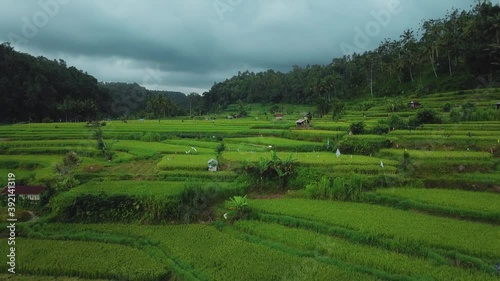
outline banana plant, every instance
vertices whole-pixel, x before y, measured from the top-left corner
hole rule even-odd
[[[228,212],[224,214],[224,218],[229,220],[232,221],[239,219],[243,217],[247,211],[248,207],[248,200],[246,195],[244,196],[234,196],[232,197],[224,203],[225,208],[229,210]]]

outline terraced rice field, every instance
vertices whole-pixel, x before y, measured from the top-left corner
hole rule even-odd
[[[0,259],[0,280],[129,280],[499,280],[500,242],[500,165],[498,156],[500,121],[464,122],[449,124],[427,124],[415,130],[400,129],[381,135],[368,134],[348,136],[351,122],[364,121],[369,130],[391,114],[386,105],[387,99],[373,99],[371,108],[360,110],[355,102],[347,104],[347,111],[340,121],[333,121],[330,116],[312,119],[312,129],[296,128],[297,114],[280,121],[274,120],[256,109],[249,118],[226,120],[223,113],[217,120],[152,120],[107,121],[101,128],[106,146],[115,154],[110,162],[98,151],[93,129],[82,123],[25,124],[0,126],[0,183],[5,186],[8,173],[15,173],[18,184],[45,185],[58,178],[53,169],[72,150],[82,160],[72,173],[77,182],[75,186],[51,198],[44,209],[34,210],[43,217],[30,222],[18,222],[16,250],[18,255],[16,276],[7,275],[7,255]],[[295,168],[292,179],[283,190],[260,191],[245,173],[244,165],[272,158],[273,151],[283,159],[290,157]],[[304,192],[305,186],[319,181],[323,177],[349,179],[354,175],[363,180],[359,202],[320,200],[313,200]],[[460,105],[470,99],[481,108],[492,106],[488,100],[499,96],[486,90],[470,95],[451,93],[437,94],[419,98],[424,107],[435,109],[448,118],[441,108],[451,100]],[[228,211],[222,202],[231,196],[248,194],[248,216],[234,221],[223,218]],[[6,224],[2,223],[1,253],[8,253]],[[212,157],[220,160],[219,172],[208,172],[208,162]],[[396,113],[405,120],[415,115],[416,110],[408,109]],[[226,147],[219,156],[216,150],[222,144]]]

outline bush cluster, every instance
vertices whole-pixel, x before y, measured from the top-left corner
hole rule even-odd
[[[262,191],[266,189],[271,189],[278,190],[283,189],[288,186],[288,184],[294,175],[294,160],[291,155],[288,158],[284,159],[279,158],[276,152],[272,150],[270,159],[261,158],[256,162],[245,162],[242,164],[244,173],[251,178],[254,186]]]
[[[165,223],[174,221],[188,223],[203,221],[211,221],[215,219],[215,206],[230,196],[243,193],[241,189],[236,188],[227,189],[221,188],[215,185],[201,186],[200,184],[188,183],[183,191],[178,195],[174,197],[163,198],[156,198],[144,196],[121,195],[113,194],[79,194],[77,195],[66,193],[54,198],[51,202],[51,207],[54,212],[54,218],[62,222],[96,223],[111,222]]]

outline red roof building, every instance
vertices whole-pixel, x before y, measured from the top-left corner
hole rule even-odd
[[[43,186],[15,186],[15,188],[10,188],[13,189],[13,194],[17,195],[20,198],[22,198],[30,200],[36,200],[34,201],[40,200],[40,195],[45,191],[45,187]],[[9,191],[9,187],[7,186],[2,189],[0,193],[1,194],[10,194]]]

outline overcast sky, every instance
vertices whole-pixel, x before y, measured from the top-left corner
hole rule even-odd
[[[251,70],[255,72],[270,69],[287,72],[295,65],[329,64],[333,58],[354,51],[366,51],[374,48],[385,38],[396,39],[407,28],[417,29],[422,19],[442,18],[451,7],[469,10],[474,1],[470,0],[0,0],[0,42],[10,41],[16,50],[51,59],[64,59],[68,64],[88,72],[100,81],[111,82],[136,82],[150,89],[172,90],[187,93],[208,91],[213,84],[231,77],[239,71]]]

